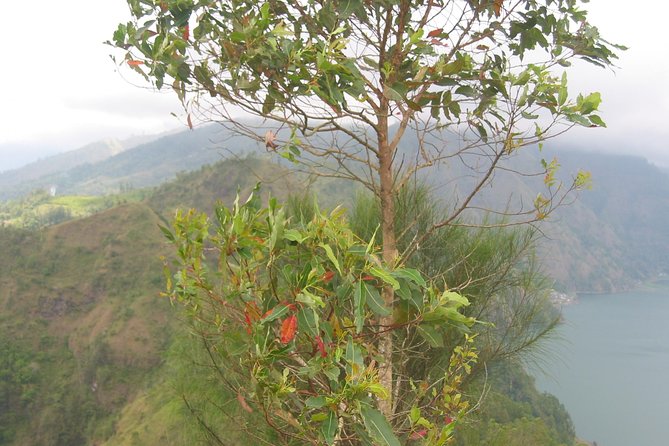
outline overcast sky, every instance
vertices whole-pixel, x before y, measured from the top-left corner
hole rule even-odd
[[[33,0],[29,2],[10,1],[3,4],[3,23],[0,29],[0,41],[4,43],[0,83],[2,90],[2,106],[0,110],[0,170],[58,151],[73,149],[98,139],[156,133],[184,126],[182,110],[172,91],[157,93],[148,90],[142,80],[134,79],[136,86],[128,78],[128,69],[119,74],[109,56],[114,50],[101,42],[110,39],[118,23],[129,19],[125,0]],[[653,162],[669,166],[669,125],[666,120],[669,115],[669,51],[666,42],[665,22],[669,16],[669,2],[658,0],[592,0],[587,6],[592,21],[609,40],[629,46],[630,50],[622,54],[615,71],[580,66],[569,75],[573,91],[601,91],[604,99],[602,115],[609,125],[609,129],[579,129],[550,144],[556,147],[563,145],[644,155]],[[173,111],[181,117],[170,116]]]

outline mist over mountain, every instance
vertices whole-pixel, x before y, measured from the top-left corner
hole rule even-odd
[[[0,174],[4,172],[16,169],[28,164],[54,155],[62,151],[59,147],[47,147],[37,144],[5,143],[0,145]]]
[[[121,189],[151,187],[173,178],[176,173],[196,169],[203,165],[215,162],[225,157],[228,149],[232,147],[237,155],[253,149],[256,145],[238,137],[223,134],[219,126],[212,125],[189,131],[150,137],[136,137],[125,141],[107,140],[93,143],[76,150],[55,155],[11,171],[0,173],[0,200],[15,199],[34,190],[55,188],[59,194],[99,195],[117,192]]]
[[[548,225],[549,242],[544,253],[551,275],[571,290],[590,291],[610,291],[633,287],[650,278],[669,273],[669,174],[641,157],[564,150],[559,156],[563,171],[574,171],[578,168],[589,170],[592,175],[592,188],[579,194],[578,199],[571,205],[560,209],[555,217],[555,222]]]
[[[669,176],[666,169],[662,169],[639,157],[588,152],[570,147],[561,150],[526,148],[509,160],[472,203],[481,209],[526,211],[532,208],[533,197],[544,188],[542,176],[518,176],[514,172],[539,172],[541,159],[558,159],[560,177],[566,184],[579,169],[591,171],[593,188],[572,197],[571,204],[560,208],[538,227],[548,237],[540,244],[539,253],[547,273],[557,281],[557,287],[566,291],[610,291],[633,287],[640,282],[669,271],[669,203]],[[193,130],[158,137],[150,141],[135,145],[112,140],[95,143],[74,151],[60,154],[0,175],[0,199],[17,198],[34,190],[55,188],[58,195],[100,195],[155,186],[173,178],[177,175],[229,157],[243,157],[250,153],[265,153],[259,144],[216,125],[210,125]],[[454,208],[474,185],[472,170],[456,162],[427,171],[426,177],[443,206]],[[334,204],[345,195],[350,196],[357,186],[343,182],[330,182],[325,196]],[[413,141],[407,140],[403,150],[410,154]],[[477,218],[474,211],[463,218]]]

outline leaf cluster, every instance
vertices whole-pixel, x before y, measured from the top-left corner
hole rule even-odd
[[[401,437],[427,444],[444,444],[451,436],[456,421],[468,408],[459,388],[477,358],[472,337],[462,338],[476,320],[461,313],[469,303],[464,296],[428,283],[416,269],[388,266],[380,260],[374,238],[365,243],[349,229],[340,208],[325,216],[316,209],[312,219],[304,223],[291,220],[273,199],[267,208],[261,207],[256,192],[245,202],[236,201],[231,209],[221,206],[216,209],[217,222],[212,224],[204,214],[178,212],[172,229],[162,228],[179,253],[174,272],[166,267],[169,297],[183,306],[194,330],[207,344],[221,372],[221,381],[237,396],[240,406],[248,412],[260,412],[285,441],[293,439],[312,444],[350,444],[367,443],[395,445]],[[460,337],[462,344],[453,351],[448,365],[410,381],[402,396],[408,412],[399,411],[394,419],[387,419],[377,408],[378,400],[391,397],[378,378],[380,367],[392,366],[412,355],[412,349],[443,351],[445,337]],[[407,343],[394,354],[393,364],[386,365],[379,351],[379,339],[388,332]],[[397,300],[389,304],[382,299],[380,289],[387,286],[394,288]],[[381,318],[393,314],[393,325],[381,325]]]

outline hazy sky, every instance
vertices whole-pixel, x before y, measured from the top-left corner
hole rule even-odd
[[[30,2],[11,1],[3,4],[3,24],[0,28],[0,39],[3,43],[3,58],[0,81],[3,90],[0,111],[0,170],[48,153],[76,148],[98,139],[155,133],[184,125],[182,109],[170,90],[158,94],[148,90],[141,79],[127,79],[128,69],[119,74],[109,56],[114,50],[101,42],[110,39],[118,23],[127,20],[129,14],[124,0],[34,0]],[[580,66],[570,75],[570,85],[581,91],[601,91],[604,97],[603,116],[609,125],[608,129],[580,129],[550,144],[556,147],[563,144],[610,151],[641,154],[658,163],[668,165],[669,113],[669,50],[666,43],[665,21],[669,15],[669,3],[661,0],[593,0],[587,6],[592,21],[608,39],[632,47],[620,58],[616,72]],[[170,111],[180,115],[181,119],[171,116]]]

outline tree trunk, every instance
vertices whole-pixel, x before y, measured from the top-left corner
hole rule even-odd
[[[378,150],[381,212],[381,229],[383,242],[382,251],[383,261],[389,266],[393,267],[398,257],[398,253],[395,232],[395,212],[393,194],[393,177],[392,154],[389,146],[388,123],[387,116],[380,115],[379,119],[378,134]],[[379,344],[379,352],[383,359],[383,364],[380,364],[379,377],[380,383],[389,391],[389,399],[379,401],[379,408],[389,421],[393,414],[393,401],[394,397],[393,384],[393,334],[390,328],[393,323],[393,314],[380,319],[380,328],[383,332]],[[394,301],[394,291],[392,287],[386,285],[381,292],[385,305],[392,310]]]

